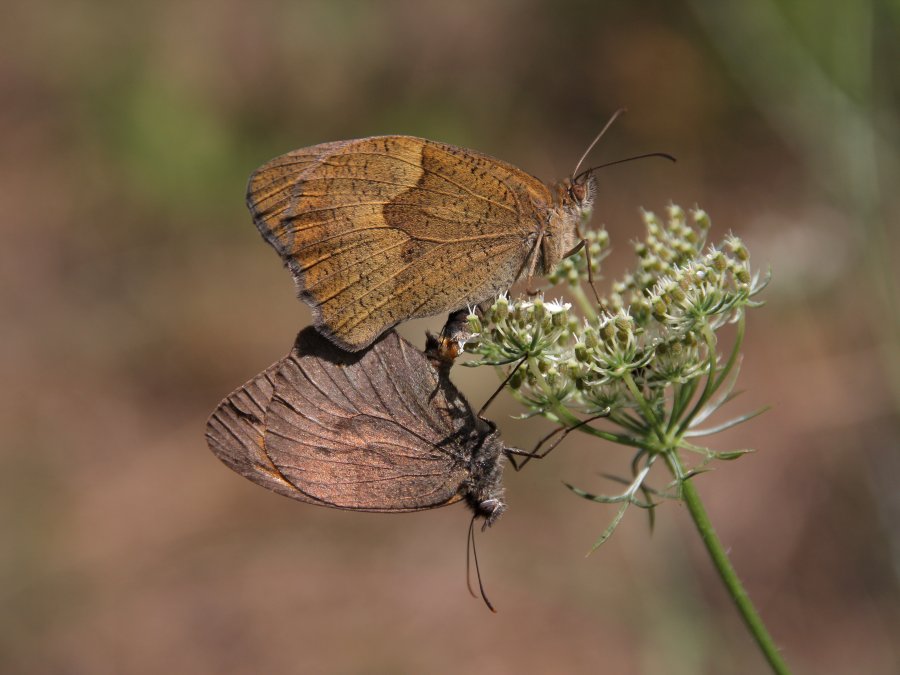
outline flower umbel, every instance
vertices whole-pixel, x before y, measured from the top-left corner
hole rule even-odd
[[[728,235],[720,245],[706,245],[711,224],[708,215],[700,209],[684,210],[672,204],[664,220],[648,210],[642,213],[647,235],[634,245],[638,260],[634,269],[612,284],[610,293],[593,304],[582,289],[590,271],[597,282],[600,262],[608,254],[609,239],[605,231],[591,232],[582,251],[562,262],[549,280],[568,284],[581,311],[577,314],[569,303],[524,297],[511,300],[503,295],[479,317],[469,316],[477,335],[465,348],[481,358],[466,365],[494,365],[503,377],[516,368],[507,385],[527,409],[526,416],[542,415],[561,425],[633,448],[632,477],[620,480],[628,487],[620,494],[604,497],[570,486],[578,496],[604,503],[620,503],[620,511],[593,548],[608,538],[630,504],[651,510],[662,497],[680,497],[682,482],[716,459],[734,459],[747,451],[717,452],[689,440],[726,429],[763,412],[759,410],[708,429],[701,426],[713,412],[730,400],[739,365],[746,310],[760,305],[754,298],[769,281],[751,270],[749,251],[737,236]],[[655,491],[645,484],[651,468],[661,457],[675,479],[665,490]],[[737,324],[732,348],[721,354],[717,332],[730,324]],[[604,422],[585,423],[585,418],[600,416]],[[682,454],[692,453],[699,458],[689,463]]]

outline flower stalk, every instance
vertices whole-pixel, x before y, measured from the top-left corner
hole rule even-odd
[[[680,483],[682,500],[687,507],[704,544],[716,569],[744,622],[773,671],[779,675],[787,675],[790,671],[734,569],[720,540],[717,536],[698,493],[691,480],[682,479]],[[681,473],[676,453],[667,456],[667,461],[671,462],[673,473]]]

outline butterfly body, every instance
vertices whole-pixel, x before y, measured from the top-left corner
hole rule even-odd
[[[551,272],[578,240],[578,226],[591,205],[591,179],[575,186],[568,181],[549,188],[536,178],[510,164],[475,151],[410,136],[383,136],[320,144],[288,153],[265,164],[251,176],[246,201],[261,235],[275,248],[293,274],[301,298],[312,307],[316,327],[337,345],[352,351],[363,349],[385,331],[403,320],[457,310],[498,295],[522,277]]]

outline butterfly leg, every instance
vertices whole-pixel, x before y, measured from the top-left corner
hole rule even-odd
[[[531,452],[525,451],[515,448],[506,448],[505,453],[514,469],[519,472],[531,459],[540,459],[545,457],[562,442],[569,433],[600,418],[607,416],[609,411],[604,412],[581,421],[576,425],[569,427],[558,427],[542,438]],[[548,447],[542,450],[542,447],[558,434],[560,434]],[[523,458],[521,462],[517,462],[515,457],[519,457]]]
[[[483,413],[509,382],[517,371],[527,359],[527,355],[522,357],[516,365],[510,372],[499,386],[478,411],[477,416],[481,417]]]
[[[519,471],[532,459],[539,459],[544,457],[558,445],[563,440],[570,430],[565,427],[558,427],[539,440],[533,451],[527,451],[516,448],[506,448],[505,453],[511,465],[515,471]],[[545,450],[541,452],[541,447],[561,431],[562,435]],[[517,461],[516,457],[523,458]]]
[[[537,239],[533,248],[526,278],[526,294],[530,296],[538,295],[539,291],[535,289],[532,289],[531,284],[533,278],[540,249],[545,234],[542,228],[538,233]]]

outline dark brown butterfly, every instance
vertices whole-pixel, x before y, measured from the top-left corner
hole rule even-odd
[[[261,166],[250,178],[246,200],[258,229],[292,271],[301,299],[312,307],[316,327],[337,345],[352,351],[363,349],[386,330],[404,320],[458,310],[496,296],[524,276],[550,273],[565,256],[577,250],[582,218],[591,211],[593,183],[589,170],[552,186],[507,163],[472,150],[410,136],[383,136],[320,144],[290,152]]]
[[[475,415],[445,373],[439,374],[423,353],[391,331],[364,352],[350,353],[340,350],[310,327],[300,332],[291,353],[227,397],[208,419],[206,438],[210,448],[229,468],[270,490],[304,502],[343,509],[380,512],[404,512],[431,509],[463,500],[490,525],[503,513],[502,460],[507,450],[493,424]]]

